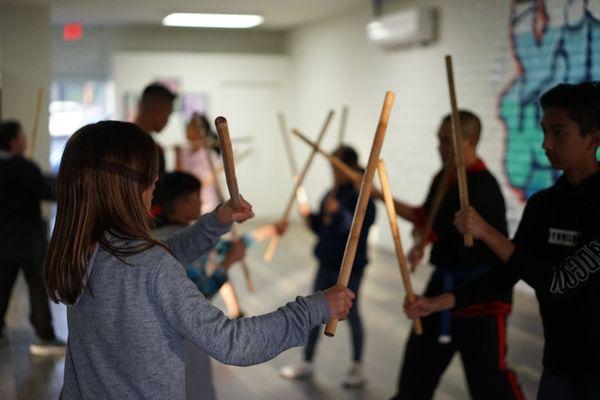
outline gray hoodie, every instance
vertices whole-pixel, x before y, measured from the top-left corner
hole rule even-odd
[[[331,314],[322,293],[301,297],[271,313],[251,318],[231,320],[206,300],[187,276],[181,264],[185,265],[214,246],[220,237],[230,227],[219,224],[214,212],[203,216],[193,225],[169,238],[167,242],[173,256],[158,246],[123,260],[126,264],[99,247],[90,261],[86,288],[76,303],[67,308],[69,333],[62,395],[64,399],[185,399],[184,364],[184,338],[189,339],[214,358],[226,364],[246,366],[267,361],[288,348],[305,344],[310,329],[327,321]]]

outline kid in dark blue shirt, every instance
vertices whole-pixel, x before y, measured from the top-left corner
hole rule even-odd
[[[301,209],[301,213],[305,216],[307,224],[312,231],[317,235],[318,240],[313,253],[319,262],[319,266],[314,284],[314,290],[321,290],[335,284],[337,280],[358,199],[359,191],[348,177],[332,165],[334,181],[333,188],[326,193],[322,201],[318,213],[312,213],[307,209]],[[359,386],[366,382],[361,365],[364,337],[363,328],[358,305],[358,300],[355,300],[354,305],[349,314],[348,319],[352,335],[353,353],[353,363],[348,372],[343,384],[348,387]],[[374,201],[370,199],[367,208],[352,270],[348,286],[358,297],[364,270],[368,262],[367,251],[367,239],[370,228],[374,222],[376,211]],[[304,350],[304,361],[297,365],[284,367],[281,371],[282,376],[288,378],[303,378],[312,374],[312,362],[317,341],[320,335],[319,329],[313,329],[310,334],[307,345]],[[335,156],[354,169],[363,172],[358,164],[358,155],[352,147],[342,145],[334,152]]]

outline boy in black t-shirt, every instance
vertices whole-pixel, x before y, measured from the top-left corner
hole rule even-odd
[[[535,289],[543,324],[545,340],[543,364],[544,368],[538,390],[538,399],[592,400],[600,398],[600,344],[600,319],[596,316],[600,297],[600,165],[597,161],[597,154],[600,143],[600,82],[587,82],[576,85],[561,84],[546,92],[540,99],[543,115],[541,122],[544,135],[543,148],[553,168],[564,171],[564,175],[550,188],[537,193],[528,202],[516,234],[512,242],[486,222],[473,207],[456,215],[456,226],[463,232],[472,234],[491,248],[506,263],[497,266],[472,282],[456,290],[431,298],[423,297],[406,306],[406,311],[411,317],[420,316],[486,299],[498,292],[508,290],[521,278]]]
[[[411,333],[406,346],[403,364],[399,378],[398,391],[393,399],[431,399],[442,375],[457,351],[461,356],[471,397],[475,399],[521,399],[522,394],[515,375],[507,366],[505,356],[506,350],[505,341],[506,321],[511,309],[512,291],[508,288],[483,302],[452,312],[439,313],[422,319],[424,333],[419,336]],[[438,214],[433,217],[432,229],[428,236],[433,243],[430,260],[435,268],[425,291],[425,296],[436,296],[480,275],[500,261],[482,242],[476,242],[472,248],[465,247],[462,236],[453,225],[454,214],[460,207],[457,181],[456,183],[450,115],[442,120],[438,133],[439,150],[444,170],[435,175],[423,207],[412,207],[401,202],[395,204],[398,215],[415,224],[416,231],[423,231],[432,212],[434,200],[441,184],[445,191],[440,204]],[[481,210],[499,232],[506,232],[505,205],[503,196],[496,180],[477,155],[476,149],[481,131],[480,118],[468,111],[459,111],[463,140],[462,157],[466,166],[470,202]],[[409,258],[415,267],[423,256],[422,249],[417,246],[410,251]]]

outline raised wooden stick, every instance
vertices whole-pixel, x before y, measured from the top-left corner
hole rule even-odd
[[[225,199],[224,193],[217,175],[216,169],[211,156],[211,149],[208,145],[208,138],[206,135],[202,135],[202,139],[203,139],[207,156],[209,166],[211,170],[212,176],[214,178],[215,188],[217,192],[217,195],[222,203]],[[242,267],[242,271],[244,275],[249,292],[255,292],[253,283],[248,265],[245,259],[242,259],[240,262]],[[231,229],[231,236],[233,241],[237,241],[239,237],[235,223]]]
[[[223,161],[223,162],[229,194],[235,209],[239,208],[241,204],[241,198],[239,192],[235,170],[235,166],[231,140],[229,134],[227,120],[221,116],[215,119],[215,124],[219,139],[219,144]]]
[[[341,145],[345,143],[345,138],[347,122],[348,114],[348,106],[344,105],[342,109],[340,124],[339,139],[339,145]]]
[[[295,135],[308,145],[314,150],[319,153],[325,157],[337,168],[349,178],[355,182],[362,182],[362,174],[353,169],[340,159],[332,154],[327,152],[314,142],[308,138],[297,129],[292,129],[292,133]]]
[[[253,152],[253,148],[249,148],[241,152],[236,156],[234,154],[234,162],[237,164],[242,161],[246,158]],[[214,171],[215,175],[211,175],[207,178],[204,180],[210,183],[211,183],[213,179],[217,176],[222,172],[224,171],[224,165],[222,162],[215,166],[214,167]],[[207,148],[210,149],[212,148]]]
[[[354,182],[358,184],[362,182],[363,176],[362,174],[349,166],[343,161],[337,157],[332,154],[325,151],[319,146],[318,146],[299,131],[297,129],[293,129],[292,131],[294,135],[295,135],[308,145],[314,149],[319,153],[325,157],[337,168],[345,175]],[[380,190],[373,185],[372,192],[377,199],[383,200],[383,195]]]
[[[36,99],[34,113],[34,119],[31,132],[31,137],[29,151],[29,156],[33,157],[35,152],[36,146],[37,136],[39,124],[41,116],[41,110],[44,91],[43,87],[38,89]]]
[[[295,181],[295,185],[285,209],[281,221],[285,222],[288,221],[294,202],[297,197],[299,190],[317,152],[314,148],[306,162],[301,172],[297,177]],[[264,261],[269,262],[272,260],[279,240],[279,236],[274,236],[270,241],[263,257]],[[320,144],[334,115],[334,111],[330,110],[322,127],[317,140],[317,144]]]
[[[397,217],[390,188],[388,176],[384,161],[380,160],[377,165],[377,169],[380,182],[386,207],[391,230],[394,241],[394,245],[403,283],[407,296],[408,302],[413,302],[415,298],[410,279],[408,261],[405,256],[397,223]],[[414,318],[414,329],[416,335],[421,335],[423,332],[423,328],[419,318]]]
[[[469,206],[469,198],[466,173],[461,151],[462,147],[462,132],[460,119],[457,105],[452,62],[452,57],[448,54],[445,58],[451,110],[451,121],[453,137],[454,158],[457,172],[461,210],[466,210]],[[464,238],[465,247],[473,247],[473,236],[465,233]]]
[[[347,287],[355,257],[365,214],[370,196],[372,183],[386,132],[391,110],[394,100],[394,93],[389,91],[386,93],[377,129],[373,142],[365,174],[364,174],[355,211],[338,278],[337,284]],[[330,337],[334,336],[338,321],[337,319],[331,319],[327,325],[325,331],[325,335]]]
[[[290,169],[293,179],[298,179],[298,169],[296,159],[294,153],[292,149],[292,145],[290,140],[286,122],[283,113],[279,113],[278,118],[280,126],[280,130],[283,137],[284,145],[288,159]],[[308,200],[304,186],[299,186],[296,193],[296,197],[297,201],[300,206],[308,204]]]

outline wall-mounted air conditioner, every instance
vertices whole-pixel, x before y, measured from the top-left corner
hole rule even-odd
[[[367,34],[369,39],[376,44],[387,47],[405,46],[415,44],[423,44],[434,40],[434,14],[432,8],[416,7],[381,16],[371,21],[367,26]]]

